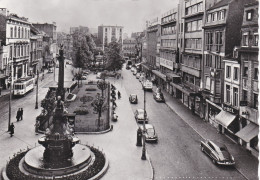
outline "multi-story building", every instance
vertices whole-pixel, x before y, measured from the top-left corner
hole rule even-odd
[[[4,71],[6,76],[9,76],[10,71],[11,73],[11,77],[15,80],[22,77],[26,77],[28,72],[29,54],[30,32],[30,23],[29,23],[27,18],[21,17],[15,14],[9,14],[8,10],[5,8],[0,8],[0,39],[1,39],[4,46],[8,48],[7,56],[8,58],[5,57],[4,63],[5,67]],[[6,84],[8,84],[7,80],[6,79]]]
[[[158,17],[156,17],[148,22],[147,33],[147,52],[146,59],[148,64],[154,68],[152,69],[159,69],[160,64],[159,63],[159,56],[160,40],[160,22]]]
[[[32,25],[41,32],[42,31],[48,36],[48,40],[49,52],[51,55],[46,59],[44,60],[50,61],[54,59],[54,62],[56,58],[56,54],[58,53],[57,34],[56,29],[57,27],[55,22],[51,23],[53,24],[49,23],[33,23]],[[46,62],[45,62],[43,63],[48,63]],[[45,37],[44,39],[46,39]]]
[[[179,83],[180,81],[180,76],[176,75],[178,74],[180,69],[179,62],[179,57],[178,52],[179,54],[178,45],[178,25],[179,27],[178,20],[178,8],[175,8],[163,14],[161,18],[161,36],[160,57],[160,72],[164,74],[160,76],[162,77],[161,78],[157,80],[160,84],[164,84],[163,87],[165,87],[166,91],[170,93],[171,95],[175,95],[176,93],[176,89],[173,85],[172,83]],[[154,70],[154,72],[156,72],[159,76],[159,73]]]
[[[8,76],[6,72],[7,71],[8,57],[8,50],[7,46],[2,45],[1,38],[0,41],[0,88],[5,89],[7,88],[7,80]]]
[[[101,43],[100,45],[96,45],[102,47],[103,51],[104,49],[104,47],[108,46],[109,43],[113,41],[115,41],[119,43],[121,46],[123,43],[123,26],[110,26],[100,25],[102,26],[98,26],[98,38],[100,39]]]
[[[239,107],[240,126],[241,130],[235,134],[240,138],[239,143],[244,146],[249,150],[255,155],[258,155],[259,150],[258,143],[259,124],[258,119],[259,119],[258,108],[259,85],[258,81],[258,75],[259,71],[258,68],[259,64],[258,53],[259,53],[258,42],[259,37],[258,32],[258,16],[259,4],[258,0],[250,0],[245,4],[244,9],[243,21],[241,31],[242,38],[241,41],[241,47],[238,49],[240,58],[241,69],[240,73],[241,75],[240,92],[240,109]]]
[[[205,20],[203,28],[204,30],[203,57],[202,80],[202,84],[203,92],[202,90],[203,101],[206,106],[202,106],[202,113],[205,113],[204,116],[205,119],[215,126],[222,125],[228,120],[224,118],[219,119],[215,118],[217,114],[222,113],[217,117],[222,117],[221,114],[226,114],[228,118],[228,114],[231,112],[227,112],[221,108],[222,103],[226,103],[224,95],[227,91],[226,90],[227,86],[233,88],[230,84],[226,85],[226,83],[231,77],[225,76],[225,70],[230,70],[230,68],[226,69],[225,64],[230,64],[227,62],[231,61],[233,63],[235,62],[231,56],[233,53],[233,47],[240,45],[240,31],[242,23],[243,16],[243,12],[244,0],[239,1],[231,0],[222,0],[212,6],[206,10],[205,15]],[[233,104],[228,103],[222,105],[226,107],[229,106],[235,110],[230,113],[237,113],[238,106],[236,106],[232,103]],[[227,67],[231,67],[231,70],[233,74],[233,66],[227,65]],[[222,60],[227,56],[228,59],[225,61]],[[232,120],[236,121],[239,119],[234,119]],[[231,90],[231,96],[233,91]],[[228,129],[228,127],[224,127],[224,128]]]
[[[124,57],[125,57],[129,58],[127,59],[136,58],[136,39],[132,38],[127,38],[129,39],[124,39],[123,42],[123,51]]]
[[[29,70],[28,74],[32,75],[37,73],[37,69],[39,73],[42,69],[43,65],[42,50],[43,52],[42,44],[43,46],[43,36],[32,24],[30,27],[30,57],[29,66]]]

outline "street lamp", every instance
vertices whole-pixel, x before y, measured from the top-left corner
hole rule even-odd
[[[12,92],[12,65],[10,65],[10,76],[9,74],[10,81],[10,85],[9,100],[9,114],[8,127],[8,131],[10,131],[11,117],[11,106]]]
[[[38,68],[36,72],[37,74],[37,80],[36,93],[36,100],[35,109],[38,109],[38,89],[39,77],[39,73]]]
[[[146,116],[146,97],[145,88],[144,91],[144,114],[143,129],[143,141],[142,154],[141,158],[142,160],[146,160],[146,153],[145,138],[146,140],[145,135],[146,130],[145,126],[145,122],[147,117]]]

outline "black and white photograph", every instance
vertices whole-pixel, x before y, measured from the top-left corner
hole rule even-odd
[[[162,180],[259,180],[259,115],[258,108],[259,86],[259,49],[258,42],[259,0],[44,0],[0,0],[0,180]]]

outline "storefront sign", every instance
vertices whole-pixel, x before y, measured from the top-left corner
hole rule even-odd
[[[222,109],[225,111],[235,114],[238,114],[238,110],[229,105],[223,103],[222,105]]]
[[[173,61],[168,60],[163,58],[160,58],[160,65],[172,70],[173,70]]]

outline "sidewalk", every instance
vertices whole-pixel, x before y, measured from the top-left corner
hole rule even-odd
[[[228,138],[224,135],[218,134],[216,128],[212,126],[211,125],[211,124],[202,120],[199,116],[195,115],[193,115],[190,109],[183,105],[180,101],[169,95],[166,91],[162,90],[164,94],[166,101],[167,106],[170,108],[177,114],[192,128],[204,139],[208,139],[212,140],[216,142],[224,143],[234,157],[236,162],[235,168],[247,179],[253,180],[257,180],[258,178],[258,159],[256,158],[252,155],[245,149],[238,144],[235,143]]]

